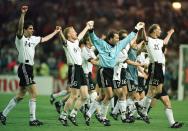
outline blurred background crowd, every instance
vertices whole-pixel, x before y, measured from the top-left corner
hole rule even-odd
[[[32,20],[34,24],[35,35],[44,36],[50,33],[54,30],[56,25],[60,25],[64,28],[71,25],[79,32],[84,28],[86,22],[91,19],[95,21],[95,30],[98,35],[102,37],[110,30],[114,29],[118,30],[125,29],[131,32],[138,21],[144,21],[146,24],[146,30],[152,23],[158,23],[161,27],[163,32],[161,37],[164,38],[168,30],[171,28],[175,28],[175,33],[172,37],[169,43],[167,57],[167,66],[165,79],[166,79],[165,87],[172,91],[177,89],[178,70],[178,63],[179,55],[178,53],[180,44],[186,44],[188,41],[188,0],[181,0],[182,4],[182,8],[179,10],[175,10],[172,6],[172,0],[101,0],[33,0],[0,0],[0,70],[0,74],[16,74],[17,66],[17,51],[14,44],[16,31],[19,17],[20,17],[20,9],[21,5],[25,4],[29,5],[29,10],[25,18]],[[65,79],[67,70],[66,59],[62,46],[57,36],[52,40],[36,48],[35,61],[35,74],[43,76],[46,75],[51,75],[57,78],[58,77]]]

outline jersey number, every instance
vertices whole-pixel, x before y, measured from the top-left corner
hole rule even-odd
[[[159,50],[159,47],[156,43],[154,46],[154,50]]]
[[[29,46],[30,47],[31,46],[30,42],[27,42],[26,40],[25,45],[25,46]]]

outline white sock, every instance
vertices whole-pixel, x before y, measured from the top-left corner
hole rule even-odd
[[[127,105],[126,100],[120,100],[119,103],[119,107],[121,112],[121,116],[122,120],[126,119],[126,114],[125,116]]]
[[[130,116],[132,116],[136,113],[134,112],[138,112],[137,111],[135,104],[132,103],[130,106],[129,104]]]
[[[73,109],[70,114],[71,117],[76,117],[78,111],[75,109]]]
[[[97,92],[92,92],[90,95],[90,99],[91,103],[94,102],[97,96]]]
[[[6,117],[11,110],[16,106],[17,102],[16,98],[12,98],[9,102],[5,109],[3,110],[2,114]]]
[[[87,113],[86,113],[90,118],[92,116],[95,111],[99,106],[99,102],[95,100],[94,101],[91,105]]]
[[[55,98],[62,96],[65,96],[67,93],[67,91],[65,90],[63,90],[59,92],[51,95]]]
[[[170,125],[170,126],[174,124],[175,122],[172,109],[168,108],[166,108],[165,111],[166,116]]]
[[[68,115],[66,112],[62,111],[60,115],[60,118],[65,119],[63,120],[67,119],[67,115]]]
[[[119,100],[118,100],[112,112],[112,114],[117,114],[119,111]]]
[[[145,96],[144,98],[139,101],[138,100],[139,105],[144,106]]]
[[[153,98],[149,97],[146,96],[144,103],[143,101],[144,105],[145,108],[143,112],[146,116],[147,114],[147,112],[150,106],[152,99]]]
[[[29,102],[30,118],[30,121],[36,120],[36,100],[30,99]]]
[[[102,102],[101,109],[101,116],[102,120],[106,119],[107,114],[109,105],[110,104],[106,105],[103,103]]]
[[[127,105],[131,105],[134,104],[133,100],[130,98],[128,98],[127,101]]]
[[[115,97],[111,98],[110,103],[111,108],[114,108],[115,104],[114,106],[114,98]]]

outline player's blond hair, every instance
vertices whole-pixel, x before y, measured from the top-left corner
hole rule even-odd
[[[73,26],[68,26],[70,27],[66,27],[63,32],[64,35],[67,40],[68,38],[68,34],[71,28],[73,28]]]
[[[149,36],[152,32],[153,33],[154,30],[158,28],[156,27],[160,27],[159,24],[154,24],[150,26],[148,30]]]

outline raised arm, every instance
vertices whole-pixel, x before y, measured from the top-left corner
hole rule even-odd
[[[21,9],[21,16],[19,20],[18,26],[17,35],[20,39],[21,38],[23,34],[24,22],[25,15],[28,9],[28,6],[22,6]]]
[[[60,26],[56,26],[56,29],[54,30],[55,31],[50,34],[44,37],[42,37],[41,42],[42,43],[47,41],[54,37],[55,35],[61,31],[61,27]]]
[[[136,34],[140,29],[144,28],[145,24],[146,23],[141,22],[137,23],[137,25],[135,26],[135,30],[128,35],[127,37],[120,41],[119,42],[117,45],[119,49],[120,50],[121,50],[127,46],[127,45],[131,43],[131,41],[135,38]]]
[[[167,45],[169,41],[169,40],[174,32],[174,29],[170,29],[167,33],[167,35],[164,40],[164,45]]]
[[[79,41],[84,37],[86,33],[89,29],[93,28],[94,21],[93,23],[93,21],[89,21],[87,22],[85,27],[82,31],[78,36]]]
[[[89,37],[91,42],[98,51],[100,52],[102,48],[105,48],[103,47],[107,45],[106,41],[105,41],[101,39],[97,36],[96,35],[94,32],[94,22],[90,22],[92,23],[89,23]]]
[[[59,33],[60,39],[64,44],[66,43],[66,39],[62,31],[62,29]]]

